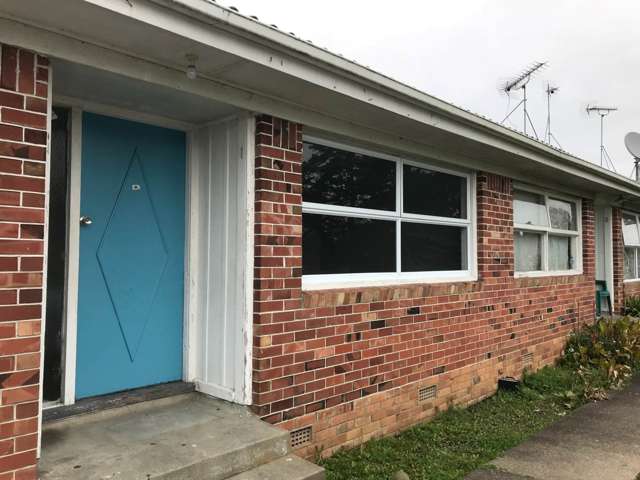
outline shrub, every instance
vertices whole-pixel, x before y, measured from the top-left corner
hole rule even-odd
[[[606,388],[620,388],[640,366],[640,322],[628,316],[619,319],[603,318],[597,320],[594,324],[585,326],[571,335],[566,347],[563,362],[577,373],[584,382],[584,395],[591,399],[606,398]]]
[[[636,317],[640,317],[640,296],[633,296],[625,299],[624,308],[624,313],[629,316]]]

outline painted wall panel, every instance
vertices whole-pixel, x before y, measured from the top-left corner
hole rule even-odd
[[[252,269],[252,217],[253,187],[251,161],[248,154],[253,148],[253,118],[242,116],[201,128],[193,133],[192,185],[197,186],[192,191],[191,231],[193,238],[191,256],[191,288],[196,300],[193,304],[191,339],[195,341],[193,377],[200,391],[238,403],[250,403],[250,354],[251,323]]]

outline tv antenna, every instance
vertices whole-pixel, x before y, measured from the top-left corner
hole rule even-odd
[[[551,84],[547,83],[546,94],[547,92],[547,122],[546,126],[545,131],[544,141],[549,144],[552,144],[552,139],[556,144],[560,148],[562,148],[556,137],[553,134],[551,130],[551,109],[550,104],[551,100],[551,96],[559,91],[559,87],[555,86],[551,86]]]
[[[624,142],[627,149],[634,159],[634,165],[631,176],[633,179],[634,177],[636,181],[640,181],[640,173],[639,169],[640,157],[640,133],[634,132],[630,132],[625,135]]]
[[[586,110],[587,114],[596,113],[600,116],[600,166],[606,168],[610,167],[615,173],[616,169],[608,153],[604,144],[604,118],[612,112],[617,111],[617,107],[593,105],[594,106],[587,105]]]
[[[536,62],[512,79],[507,81],[500,89],[506,94],[509,95],[512,91],[521,89],[523,92],[523,98],[507,115],[500,123],[504,123],[521,105],[523,108],[523,130],[526,135],[527,133],[527,125],[530,125],[534,133],[536,139],[539,139],[537,133],[527,110],[527,92],[526,88],[531,78],[531,76],[545,66],[548,62]]]

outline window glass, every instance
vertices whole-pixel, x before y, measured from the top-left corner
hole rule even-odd
[[[404,164],[403,169],[403,211],[407,213],[434,216],[457,218],[467,218],[466,205],[467,201],[466,184],[466,178],[410,165]]]
[[[469,195],[469,176],[450,174],[432,170],[427,166],[412,166],[399,159],[384,160],[373,154],[354,153],[348,150],[305,141],[302,169],[302,234],[303,238],[302,275],[319,278],[308,278],[309,285],[334,280],[330,275],[418,272],[464,272],[469,270],[468,241],[472,226],[467,209],[469,201],[475,201]]]
[[[570,237],[562,236],[549,235],[549,245],[548,264],[549,270],[555,270],[559,271],[566,270],[571,270],[573,267],[573,251],[572,253],[573,242]]]
[[[396,163],[374,157],[321,145],[305,142],[304,147],[303,176],[303,197],[305,202],[310,202],[342,206],[392,211],[396,210]]]
[[[396,225],[394,221],[315,214],[303,214],[303,275],[322,274],[392,272],[396,270]]]
[[[636,279],[635,260],[635,248],[630,248],[628,247],[624,249],[624,279]]]
[[[638,231],[638,227],[635,215],[623,214],[623,236],[625,245],[640,245],[640,236]]]
[[[401,267],[403,272],[436,271],[452,271],[463,270],[467,269],[466,254],[466,228],[462,227],[408,222],[403,222],[401,226],[401,242],[402,248]]]
[[[565,230],[577,230],[576,213],[576,206],[574,203],[551,198],[549,198],[548,201],[549,215],[551,222],[551,227],[553,228]]]
[[[516,271],[524,272],[531,271],[538,271],[542,270],[542,234],[533,233],[521,231],[516,231],[514,235],[515,261],[515,267]]]
[[[545,205],[544,196],[533,193],[522,191],[515,191],[513,204],[514,212],[514,224],[522,224],[547,227],[549,224]]]

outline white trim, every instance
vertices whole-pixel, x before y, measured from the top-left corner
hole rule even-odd
[[[197,320],[191,316],[192,304],[191,273],[194,268],[192,253],[198,250],[193,246],[198,240],[192,223],[196,223],[197,229],[197,218],[193,215],[192,200],[192,189],[197,189],[197,182],[193,181],[194,170],[198,168],[192,163],[192,143],[191,132],[186,132],[185,184],[185,222],[184,271],[183,280],[184,295],[183,316],[184,320],[183,335],[183,381],[193,381],[196,377],[197,361],[194,346],[197,339]]]
[[[337,142],[314,136],[305,136],[304,141],[394,162],[396,174],[395,193],[395,210],[381,210],[316,203],[303,201],[302,206],[303,213],[377,219],[395,223],[396,247],[396,271],[346,274],[328,274],[304,275],[302,279],[302,289],[313,289],[346,288],[356,286],[365,286],[414,283],[439,283],[457,281],[477,281],[477,271],[476,244],[477,238],[475,186],[475,173],[432,166],[425,162],[421,162]],[[417,223],[452,226],[464,228],[466,233],[466,270],[456,271],[401,272],[401,229],[403,223]],[[404,179],[403,168],[405,164],[435,171],[462,178],[466,180],[466,218],[456,218],[404,213],[403,197]]]
[[[246,178],[245,196],[246,208],[245,235],[247,240],[244,255],[244,314],[242,342],[242,349],[244,360],[244,373],[241,379],[237,379],[237,389],[240,394],[238,401],[248,405],[252,404],[253,342],[253,305],[254,297],[255,225],[255,132],[256,125],[255,114],[246,114],[246,138],[243,155],[245,160]]]
[[[613,213],[611,207],[605,207],[604,212],[605,216],[604,220],[605,224],[605,235],[604,239],[605,243],[605,258],[606,280],[610,296],[612,308],[615,304],[614,272],[613,253]]]
[[[568,276],[573,276],[582,275],[583,271],[569,270],[556,270],[551,271],[541,271],[519,272],[514,272],[514,278],[528,278],[545,277]]]
[[[52,110],[53,106],[52,95],[52,76],[53,68],[50,66],[48,73],[47,116],[47,140],[45,156],[46,161],[45,170],[44,211],[43,262],[41,312],[40,339],[40,377],[38,411],[37,452],[36,452],[38,459],[41,453],[42,433],[42,412],[44,403],[43,400],[43,384],[45,336],[46,322],[47,288],[47,273],[49,234],[49,216],[51,153],[52,131]]]
[[[67,254],[66,319],[64,327],[63,354],[64,359],[63,366],[61,400],[64,405],[69,405],[75,403],[76,361],[77,343],[77,316],[79,268],[80,231],[79,219],[81,215],[80,205],[81,195],[82,145],[82,110],[77,107],[71,107],[70,150],[69,173],[68,239]]]
[[[306,291],[351,288],[362,288],[378,286],[390,286],[412,284],[431,284],[465,282],[473,282],[478,280],[477,274],[470,274],[465,271],[441,271],[439,272],[429,272],[426,274],[423,272],[406,272],[399,274],[395,272],[383,273],[374,273],[323,275],[311,275],[303,276],[302,281],[302,289]]]

